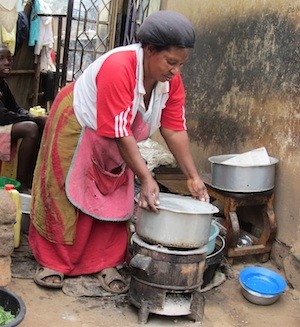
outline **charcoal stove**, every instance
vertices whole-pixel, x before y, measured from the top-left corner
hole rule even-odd
[[[196,322],[201,322],[203,318],[204,308],[204,297],[200,291],[203,279],[207,246],[196,249],[183,249],[169,248],[158,245],[149,244],[144,241],[134,232],[131,239],[131,250],[133,257],[130,262],[131,280],[128,295],[129,302],[138,308],[138,319],[139,323],[147,323],[148,319],[150,313],[169,316],[178,316],[187,315]]]

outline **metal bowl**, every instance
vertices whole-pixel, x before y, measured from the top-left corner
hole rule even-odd
[[[247,289],[260,294],[270,296],[276,295],[282,293],[286,288],[286,282],[282,276],[274,271],[263,267],[255,266],[247,267],[241,270],[239,277],[240,284]]]
[[[200,248],[207,245],[208,241],[213,214],[220,210],[211,204],[194,199],[192,197],[166,193],[160,193],[159,197],[160,203],[156,207],[160,210],[156,213],[140,208],[137,209],[136,231],[140,238],[151,244],[159,244],[163,246],[171,248],[192,249]]]
[[[274,188],[275,178],[275,167],[279,160],[270,156],[270,164],[251,166],[228,165],[223,163],[225,161],[237,155],[235,154],[229,154],[227,155],[219,155],[208,158],[211,164],[212,184],[213,187],[223,191],[244,193],[261,192],[270,190]]]
[[[280,296],[280,294],[272,295],[266,295],[258,293],[246,288],[246,287],[242,285],[242,293],[245,298],[252,303],[259,305],[268,305],[272,304],[276,302]]]

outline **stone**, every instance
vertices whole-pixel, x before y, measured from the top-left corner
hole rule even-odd
[[[7,224],[5,225],[0,225],[0,242],[1,246],[0,247],[0,257],[10,256],[13,252],[14,248],[14,225],[12,224]]]
[[[1,190],[0,191],[0,225],[11,224],[15,222],[16,218],[16,206],[10,195],[7,191]]]
[[[299,291],[300,291],[300,262],[293,256],[295,255],[288,255],[284,260],[284,268],[286,276],[288,281],[292,286],[295,289]]]
[[[14,249],[14,224],[16,220],[16,206],[13,200],[8,192],[0,189],[0,242],[1,246],[0,251],[0,287],[4,287],[8,285],[11,281],[11,255]]]

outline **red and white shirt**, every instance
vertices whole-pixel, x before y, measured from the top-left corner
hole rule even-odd
[[[145,89],[143,83],[143,50],[140,43],[135,44],[116,48],[99,57],[88,67],[75,83],[74,92],[74,110],[77,118],[82,127],[90,128],[96,131],[98,135],[110,138],[116,138],[133,135],[131,128],[138,112],[142,116],[144,123],[149,125],[149,135],[153,134],[160,126],[174,130],[186,130],[184,101],[185,103],[185,94],[181,76],[177,75],[169,82],[158,82],[153,90],[148,108],[145,108],[144,101]]]

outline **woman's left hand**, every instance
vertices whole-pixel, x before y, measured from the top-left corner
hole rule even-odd
[[[198,177],[189,178],[187,181],[187,185],[189,190],[192,195],[192,197],[200,200],[204,202],[210,202],[210,198],[208,194],[207,189],[204,183],[200,177],[201,176],[196,176]]]

